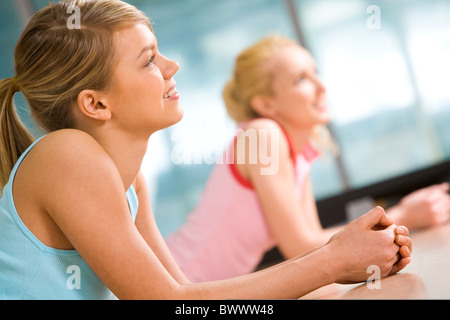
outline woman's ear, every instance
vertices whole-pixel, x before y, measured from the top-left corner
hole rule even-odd
[[[84,90],[78,95],[77,104],[78,108],[81,113],[89,118],[104,121],[108,121],[111,117],[111,111],[108,105],[104,104],[101,100],[100,96],[98,92],[93,90]]]
[[[271,102],[270,97],[258,95],[251,98],[250,103],[251,106],[256,113],[263,117],[267,117],[271,118],[276,114],[276,110],[275,105]]]

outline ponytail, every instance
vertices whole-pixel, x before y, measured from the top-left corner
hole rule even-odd
[[[34,139],[25,127],[19,118],[15,110],[14,101],[14,96],[16,92],[20,91],[15,77],[13,78],[8,78],[0,81],[0,191],[5,186],[9,179],[10,174],[14,165],[22,153],[30,146]]]
[[[222,95],[227,111],[229,115],[236,123],[240,123],[247,120],[255,118],[259,116],[250,105],[250,102],[243,99],[239,96],[239,93],[236,89],[236,84],[234,79],[230,79],[226,84],[223,90]]]

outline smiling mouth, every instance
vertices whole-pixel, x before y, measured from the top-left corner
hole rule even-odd
[[[173,96],[178,94],[178,92],[175,86],[174,88],[173,88],[163,96],[164,99],[168,99],[172,97]]]
[[[320,100],[314,104],[314,108],[318,109],[319,110],[326,110],[328,106],[327,107],[327,103],[325,99],[322,99]]]

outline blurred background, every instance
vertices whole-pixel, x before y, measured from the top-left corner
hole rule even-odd
[[[127,0],[151,17],[161,53],[179,62],[181,67],[175,78],[185,112],[184,118],[179,124],[152,135],[143,167],[150,188],[153,210],[162,234],[166,236],[179,227],[197,202],[214,163],[210,158],[221,154],[234,134],[236,126],[227,115],[221,96],[222,88],[231,74],[235,57],[242,50],[268,33],[281,34],[295,39],[309,50],[316,59],[319,73],[327,88],[329,105],[333,118],[330,128],[342,151],[338,159],[324,156],[314,164],[312,171],[313,185],[322,221],[328,225],[351,218],[355,208],[364,208],[386,197],[413,187],[446,178],[450,173],[450,0],[172,0]],[[14,46],[30,16],[47,4],[49,0],[1,0],[0,5],[0,78],[14,76],[13,59]],[[42,133],[30,119],[27,104],[20,94],[15,98],[19,114],[37,137]]]

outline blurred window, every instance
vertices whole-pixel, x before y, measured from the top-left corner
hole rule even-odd
[[[379,1],[373,6],[374,1],[354,0],[333,1],[329,0],[296,0],[297,13],[306,45],[318,62],[318,68],[327,87],[330,106],[333,116],[332,128],[341,148],[344,175],[348,180],[348,187],[354,189],[439,163],[450,158],[450,91],[448,87],[450,80],[450,65],[447,60],[450,55],[450,2],[446,0]],[[338,189],[321,187],[327,179],[323,170],[313,171],[317,194],[323,196],[337,193]]]

